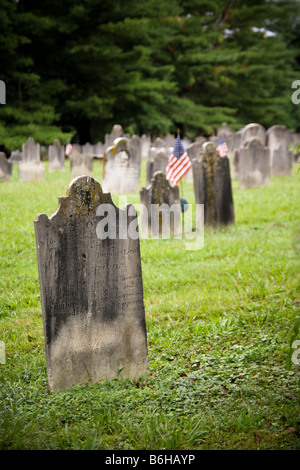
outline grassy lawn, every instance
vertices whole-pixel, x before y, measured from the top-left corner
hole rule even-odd
[[[69,162],[66,162],[66,172],[49,174],[46,162],[46,181],[19,183],[15,166],[11,183],[0,183],[0,340],[5,343],[6,361],[0,367],[0,449],[63,449],[150,450],[300,449],[300,366],[293,363],[289,370],[286,366],[287,348],[300,305],[299,272],[300,237],[299,198],[300,174],[295,166],[292,177],[274,177],[266,188],[240,190],[237,181],[232,181],[236,220],[235,227],[216,230],[205,229],[204,249],[194,251],[186,250],[180,240],[141,240],[141,249],[150,372],[136,382],[118,380],[75,387],[63,393],[49,393],[48,386],[33,222],[38,213],[52,214],[56,209],[59,196],[65,195],[69,181]],[[194,200],[192,183],[183,182],[183,196],[192,204]],[[102,163],[96,162],[93,176],[102,183]],[[128,202],[139,203],[139,194],[128,195]],[[145,183],[146,164],[143,160],[141,184]],[[117,194],[112,197],[118,203]]]

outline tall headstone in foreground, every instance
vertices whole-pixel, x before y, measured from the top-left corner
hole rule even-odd
[[[242,188],[258,187],[268,185],[270,181],[270,153],[269,148],[263,145],[259,139],[252,139],[246,143],[243,147],[236,151],[235,159],[236,169],[240,186]]]
[[[40,160],[40,144],[35,142],[33,138],[29,137],[27,143],[23,144],[22,147],[23,160],[19,164],[19,181],[41,180],[44,179],[45,173],[45,168],[44,164]]]
[[[137,236],[127,236],[131,225],[137,221],[137,214],[133,206],[128,205],[125,210],[120,210],[113,204],[110,194],[105,194],[97,181],[90,176],[77,177],[69,184],[66,197],[60,197],[58,207],[53,215],[49,218],[44,214],[39,214],[34,222],[46,353],[49,386],[51,390],[64,390],[69,387],[90,381],[94,382],[122,377],[134,380],[148,371],[147,342],[140,251],[138,232],[134,232]]]
[[[203,145],[201,156],[197,159],[193,159],[192,163],[194,182],[194,188],[196,204],[204,204],[204,223],[211,226],[222,225],[228,225],[234,223],[234,210],[230,172],[230,165],[228,157],[220,157],[213,142],[208,142]]]
[[[93,156],[77,152],[77,150],[72,150],[71,154],[69,155],[70,167],[70,175],[71,179],[73,179],[79,176],[83,176],[84,175],[88,176],[92,176],[93,172]]]
[[[11,180],[12,172],[12,163],[8,161],[4,152],[0,152],[0,182],[9,181]]]
[[[48,149],[49,171],[49,172],[60,171],[64,171],[65,153],[65,148],[64,146],[60,144],[59,140],[55,140],[53,145],[50,145]]]
[[[141,233],[144,238],[161,237],[166,238],[182,234],[181,217],[181,208],[179,190],[178,186],[172,187],[166,177],[165,173],[158,171],[153,176],[150,185],[146,188],[142,188],[140,191],[141,228]]]
[[[291,175],[292,167],[294,162],[294,158],[293,151],[289,148],[292,141],[292,132],[284,126],[280,125],[275,125],[268,129],[267,134],[267,143],[270,150],[271,168],[271,176],[287,176]]]

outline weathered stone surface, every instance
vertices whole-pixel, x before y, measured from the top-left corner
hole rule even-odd
[[[12,165],[6,157],[5,153],[4,152],[0,152],[0,182],[10,181],[11,180],[12,172]]]
[[[230,173],[230,165],[228,157],[220,157],[213,142],[208,142],[203,145],[201,157],[192,161],[194,182],[195,200],[197,204],[204,204],[204,223],[211,226],[222,225],[226,225],[234,223],[234,209]]]
[[[42,180],[45,176],[45,168],[44,164],[40,160],[40,143],[35,143],[34,139],[30,137],[26,143],[22,145],[22,150],[23,160],[19,162],[19,181]]]
[[[275,125],[268,129],[267,134],[267,144],[270,150],[271,168],[271,176],[287,176],[291,175],[292,167],[294,161],[294,157],[290,151],[290,145],[292,141],[293,135],[291,131],[284,126],[280,125]]]
[[[49,171],[49,172],[60,171],[64,171],[65,169],[64,165],[65,159],[65,148],[57,139],[52,146],[51,144],[48,149]]]
[[[263,145],[265,146],[266,142],[266,132],[265,128],[261,125],[257,123],[250,123],[241,130],[241,145],[243,145],[247,142],[253,139],[255,139],[260,140]]]
[[[108,148],[106,152],[103,183],[103,189],[105,192],[109,192],[117,194],[123,194],[137,191],[138,189],[140,178],[140,170],[141,154],[137,153],[135,144],[125,137],[120,137],[114,141],[114,145]]]
[[[71,154],[69,155],[70,167],[70,175],[71,179],[73,179],[79,176],[92,176],[93,174],[93,156],[80,153],[75,150],[72,150]]]
[[[188,155],[191,163],[193,159],[196,159],[200,157],[203,143],[205,143],[206,139],[202,140],[199,139],[199,140],[190,144],[186,147],[186,151]],[[193,172],[191,167],[184,177],[187,182],[193,182]]]
[[[239,183],[241,188],[258,187],[268,185],[270,181],[270,153],[269,148],[263,145],[259,139],[253,139],[246,143],[244,147],[242,147],[237,151],[239,156],[236,156],[236,162],[238,165],[237,171]]]
[[[128,236],[129,226],[137,220],[137,214],[133,206],[126,206],[126,210],[120,210],[113,204],[110,194],[105,194],[97,181],[88,175],[74,179],[70,184],[65,197],[60,197],[58,208],[50,218],[40,213],[34,221],[46,352],[49,386],[51,390],[63,390],[69,387],[89,381],[94,382],[116,378],[120,376],[134,380],[148,371],[147,345],[142,276],[138,232],[136,237]],[[100,228],[106,225],[106,213],[116,214],[115,223],[107,232],[107,238],[100,237]],[[116,237],[112,236],[114,227]]]
[[[152,178],[151,183],[147,188],[142,188],[140,191],[141,215],[141,233],[144,238],[153,238],[157,237],[168,238],[182,234],[181,219],[181,209],[179,189],[178,187],[172,187],[166,177],[165,172],[155,172]]]
[[[106,150],[108,147],[112,146],[115,140],[116,139],[121,137],[124,136],[124,132],[122,126],[118,124],[115,124],[112,129],[110,134],[106,134],[105,136],[104,145]]]
[[[169,157],[166,152],[164,148],[160,149],[156,149],[157,151],[152,158],[147,161],[147,184],[150,184],[154,173],[158,172],[158,171],[162,172],[166,174],[166,169],[169,159]]]

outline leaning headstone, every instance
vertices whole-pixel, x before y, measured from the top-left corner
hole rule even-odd
[[[0,152],[0,182],[10,181],[11,180],[12,172],[12,163],[6,158],[6,154],[4,152]]]
[[[65,148],[64,146],[60,144],[59,140],[55,140],[53,145],[50,145],[48,149],[49,171],[49,172],[60,171],[64,171],[65,169],[64,165],[65,159]]]
[[[237,151],[239,155],[235,158],[238,162],[238,168],[236,169],[238,176],[239,184],[241,188],[247,188],[265,186],[269,184],[270,180],[270,153],[269,148],[263,145],[259,139],[252,139]]]
[[[76,151],[72,151],[70,155],[69,154],[70,168],[70,176],[72,180],[76,177],[85,175],[88,176],[92,176],[93,174],[93,156],[80,153]]]
[[[172,187],[166,177],[165,173],[161,172],[156,172],[153,176],[150,185],[146,188],[141,188],[140,193],[141,233],[144,238],[158,238],[156,237],[169,238],[175,236],[180,235],[182,231],[181,220],[181,207],[179,189],[178,187]]]
[[[35,142],[33,138],[29,137],[27,143],[22,144],[22,148],[23,160],[19,164],[19,181],[41,180],[44,179],[45,173],[45,168],[44,164],[40,160],[40,144]]]
[[[294,158],[290,149],[290,145],[292,141],[292,132],[284,126],[280,125],[275,125],[268,129],[267,134],[267,144],[270,150],[271,166],[271,176],[278,176],[291,175],[292,167],[294,160]]]
[[[83,176],[75,179],[70,183],[66,197],[60,197],[58,207],[51,217],[40,213],[34,221],[42,310],[49,388],[53,391],[62,391],[75,385],[118,378],[134,380],[148,371],[147,342],[140,251],[138,232],[133,237],[130,233],[132,223],[137,226],[137,214],[133,206],[128,205],[125,210],[120,210],[113,204],[110,194],[103,193],[101,186],[93,177]]]
[[[131,144],[129,139],[125,137],[120,137],[114,141],[114,145],[108,148],[106,153],[103,183],[103,190],[106,192],[121,194],[135,192],[138,190],[140,178],[140,166],[141,156],[135,153],[135,148]]]
[[[201,156],[197,159],[192,160],[195,198],[196,204],[204,204],[204,223],[211,226],[224,225],[228,225],[234,223],[234,210],[230,172],[230,164],[227,156],[221,157],[217,151],[215,146],[212,142],[208,142],[203,145]]]
[[[152,158],[152,159],[149,158],[147,162],[147,179],[146,177],[147,184],[150,184],[154,173],[158,172],[162,172],[166,174],[166,168],[168,164],[169,158],[164,148],[160,149],[157,149],[157,151]]]

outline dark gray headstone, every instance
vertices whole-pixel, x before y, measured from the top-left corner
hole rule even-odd
[[[70,183],[66,197],[59,197],[59,204],[54,214],[49,218],[44,214],[39,214],[35,221],[35,231],[46,354],[49,386],[51,390],[63,390],[69,387],[90,381],[94,382],[122,377],[134,380],[148,371],[147,344],[140,251],[138,231],[134,237],[128,235],[131,224],[137,221],[137,214],[133,206],[128,205],[125,210],[120,210],[113,204],[110,194],[103,193],[100,185],[93,177],[86,176],[76,178]],[[105,232],[107,221],[110,225]],[[107,219],[108,212],[112,218]]]
[[[228,157],[220,157],[213,143],[209,142],[203,145],[201,157],[192,161],[193,169],[194,187],[196,204],[204,204],[204,223],[211,226],[220,225],[226,225],[234,223],[234,210],[230,172],[230,165]]]
[[[12,163],[9,162],[4,152],[0,152],[0,182],[10,181],[11,180],[12,172]]]
[[[156,237],[169,238],[173,236],[181,235],[182,231],[181,220],[181,207],[179,189],[178,187],[172,187],[167,179],[164,172],[155,172],[149,186],[140,190],[141,226],[141,233],[144,238],[154,238]]]

